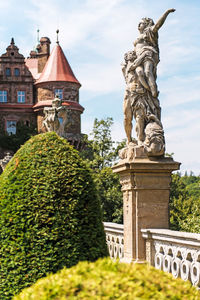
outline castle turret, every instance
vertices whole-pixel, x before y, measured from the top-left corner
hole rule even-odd
[[[64,127],[65,137],[71,142],[75,140],[80,140],[81,136],[81,121],[80,116],[84,109],[79,103],[79,89],[81,85],[75,76],[63,52],[61,47],[58,42],[57,43],[48,59],[44,69],[39,78],[35,83],[35,85],[37,92],[37,102],[34,107],[34,111],[38,113],[37,114],[38,131],[42,132],[45,130],[43,125],[44,115],[43,111],[45,107],[51,107],[52,101],[56,95],[62,100],[62,106],[65,106],[66,110],[61,112],[60,118],[61,122],[65,121]]]

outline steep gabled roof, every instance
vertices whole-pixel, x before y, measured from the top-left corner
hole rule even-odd
[[[79,81],[76,78],[62,50],[62,49],[58,43],[54,48],[51,54],[48,59],[46,64],[39,78],[36,82],[36,86],[38,83],[46,82],[61,81],[77,83],[80,85]]]

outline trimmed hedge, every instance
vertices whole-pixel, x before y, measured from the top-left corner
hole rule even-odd
[[[200,298],[199,293],[189,282],[185,282],[180,279],[175,279],[169,274],[165,273],[147,265],[139,264],[133,264],[129,265],[111,261],[108,257],[107,259],[101,259],[93,263],[85,262],[81,262],[77,265],[69,269],[64,269],[55,274],[39,280],[36,284],[29,288],[24,290],[20,295],[16,296],[13,300],[50,300],[79,299],[96,300],[121,299],[125,300],[142,299],[161,300],[165,299],[182,300],[194,300]]]
[[[9,299],[24,288],[29,286],[37,280],[50,272],[54,273],[65,266],[71,267],[81,260],[95,261],[96,259],[107,255],[107,250],[99,203],[95,186],[90,171],[80,157],[77,151],[64,139],[51,132],[34,136],[21,147],[11,160],[0,178],[0,265],[1,269],[0,276],[0,300]]]

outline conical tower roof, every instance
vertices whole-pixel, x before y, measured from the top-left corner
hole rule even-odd
[[[43,82],[63,81],[68,82],[78,83],[80,85],[79,81],[76,78],[62,50],[62,49],[58,43],[57,43],[49,57],[45,66],[39,78],[35,83],[36,85]]]

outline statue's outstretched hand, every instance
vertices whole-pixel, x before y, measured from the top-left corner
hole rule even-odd
[[[173,9],[169,9],[168,12],[169,13],[175,12],[176,10],[172,8]]]

